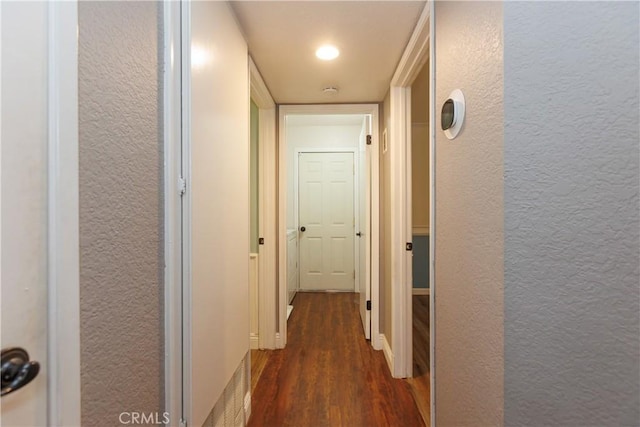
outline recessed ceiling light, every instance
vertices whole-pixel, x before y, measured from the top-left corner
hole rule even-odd
[[[324,60],[332,60],[338,57],[339,55],[339,51],[335,46],[329,45],[324,45],[322,46],[316,50],[316,55],[319,59]]]

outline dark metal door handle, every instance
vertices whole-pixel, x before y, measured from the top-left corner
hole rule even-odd
[[[1,353],[1,396],[4,396],[23,387],[33,380],[38,374],[40,367],[38,362],[29,360],[29,355],[23,348],[13,348],[3,349]]]
[[[300,231],[303,232],[307,231],[306,230],[306,227],[302,226],[301,228],[300,226]]]
[[[361,232],[357,232],[356,235],[356,236],[361,237],[362,235],[362,233]]]

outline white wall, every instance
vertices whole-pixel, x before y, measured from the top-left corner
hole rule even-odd
[[[307,148],[318,148],[322,147],[335,148],[353,148],[357,150],[359,142],[359,137],[362,126],[361,121],[357,124],[341,125],[287,125],[286,134],[287,154],[287,228],[289,229],[298,227],[295,223],[295,186],[294,184],[297,179],[294,172],[294,168],[296,153],[296,149]]]
[[[191,207],[191,293],[186,311],[187,323],[191,325],[191,335],[187,337],[188,353],[185,357],[191,387],[188,401],[189,425],[201,426],[227,386],[249,350],[249,134],[250,100],[247,45],[227,2],[191,2],[192,39],[191,116],[191,168],[188,186],[187,202]]]
[[[639,36],[640,8],[638,2],[504,2],[504,89],[505,139],[504,144],[505,302],[505,424],[527,426],[628,426],[640,424],[640,216],[639,208],[640,158],[640,43]]]

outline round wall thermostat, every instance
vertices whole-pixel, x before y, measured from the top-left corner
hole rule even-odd
[[[455,89],[450,95],[448,99],[444,102],[441,113],[441,126],[447,139],[453,139],[457,136],[461,129],[464,121],[465,113],[465,101],[463,93],[459,89]]]

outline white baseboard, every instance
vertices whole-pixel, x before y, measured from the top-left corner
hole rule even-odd
[[[276,349],[280,349],[284,348],[284,346],[281,338],[281,334],[278,332],[277,332],[275,337]]]
[[[259,349],[259,336],[256,334],[251,333],[250,336],[250,349]]]
[[[413,288],[412,290],[412,294],[415,295],[430,295],[430,289],[428,288]]]
[[[394,356],[390,346],[385,335],[384,334],[380,334],[380,340],[382,343],[382,347],[383,353],[388,364],[389,369],[391,373],[393,373],[394,361]]]

